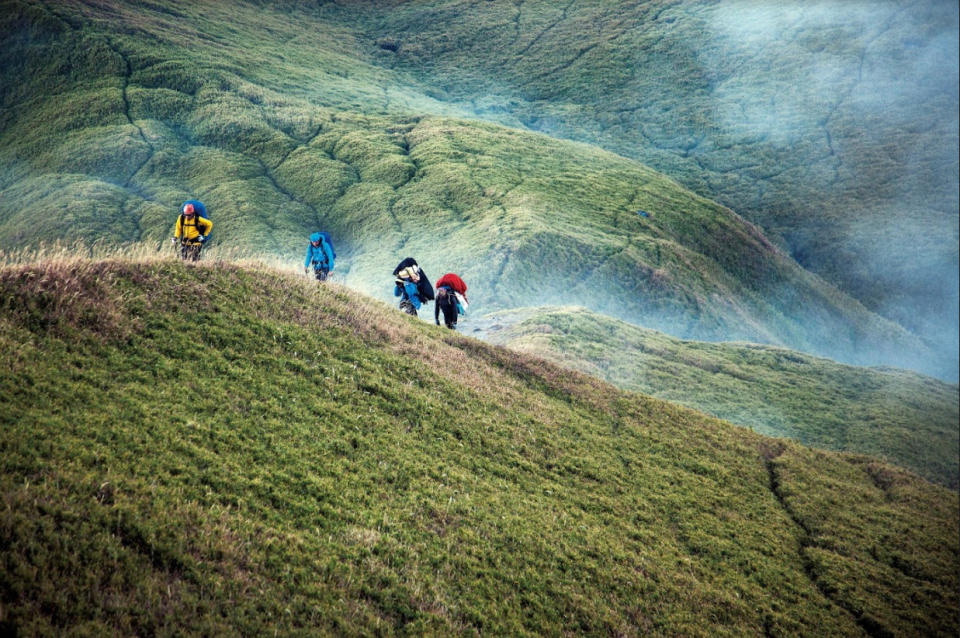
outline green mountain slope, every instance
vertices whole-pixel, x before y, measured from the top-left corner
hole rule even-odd
[[[774,4],[744,1],[705,3],[694,0],[641,2],[557,2],[530,0],[519,3],[442,0],[430,2],[374,3],[371,12],[343,11],[344,23],[361,25],[384,67],[406,70],[484,117],[595,144],[652,165],[699,193],[733,208],[787,246],[792,257],[871,307],[956,354],[958,317],[958,6],[937,0],[858,3],[789,1]]]
[[[534,354],[607,380],[623,388],[637,391],[691,407],[769,435],[790,437],[810,446],[870,454],[910,468],[929,479],[956,489],[960,478],[957,465],[960,458],[960,411],[957,386],[912,373],[890,369],[854,368],[789,350],[751,344],[689,342],[628,324],[581,309],[529,309],[509,311],[480,319],[477,324],[490,324],[484,339],[522,352]]]
[[[147,262],[57,260],[0,269],[0,494],[1,627],[7,634],[191,634],[622,635],[955,635],[960,550],[956,494],[867,457],[818,452],[780,441],[408,318],[342,287],[323,286],[258,267]]]
[[[805,271],[742,218],[637,163],[594,148],[494,125],[415,113],[451,113],[408,76],[376,67],[377,58],[350,35],[336,6],[298,14],[246,3],[229,6],[186,3],[149,5],[13,2],[4,14],[3,121],[0,150],[6,169],[0,180],[0,245],[10,247],[56,239],[162,242],[172,227],[178,202],[200,196],[214,212],[216,241],[297,260],[307,233],[320,225],[337,236],[343,281],[374,296],[390,295],[389,273],[400,258],[414,254],[433,276],[452,269],[466,276],[478,306],[488,309],[572,301],[687,338],[742,339],[783,344],[860,363],[899,363],[942,374],[956,363],[949,353],[932,352],[921,341]]]

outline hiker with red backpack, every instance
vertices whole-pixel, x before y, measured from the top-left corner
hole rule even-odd
[[[436,281],[435,325],[440,325],[439,316],[442,311],[445,326],[450,329],[455,329],[459,315],[464,314],[468,304],[466,296],[467,285],[456,273],[446,273]]]
[[[408,314],[418,317],[417,312],[423,303],[434,299],[434,291],[429,279],[414,258],[408,257],[401,261],[393,272],[395,280],[394,296],[401,297],[399,308]]]
[[[188,200],[181,205],[181,211],[176,223],[174,235],[170,240],[175,246],[180,243],[180,257],[185,260],[194,261],[199,260],[201,249],[206,243],[213,227],[213,222],[208,218],[206,207],[197,200]]]
[[[318,281],[326,281],[328,275],[334,268],[335,254],[329,233],[321,231],[312,233],[309,239],[304,266],[304,271],[309,274],[311,266],[313,267],[315,276]]]

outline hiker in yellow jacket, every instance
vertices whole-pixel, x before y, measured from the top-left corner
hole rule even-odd
[[[204,210],[202,204],[196,204],[191,201],[184,204],[181,209],[181,213],[178,217],[175,228],[174,236],[171,240],[174,245],[180,243],[180,254],[181,258],[195,261],[199,259],[200,252],[213,227],[213,223],[203,215]]]

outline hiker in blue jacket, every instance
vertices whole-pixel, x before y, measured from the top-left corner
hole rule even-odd
[[[394,292],[394,296],[401,297],[399,308],[410,315],[416,316],[422,304],[420,293],[417,285],[420,280],[420,273],[417,265],[412,265],[397,271],[396,275]]]
[[[327,239],[320,232],[316,232],[310,235],[310,242],[307,247],[305,263],[304,268],[308,275],[312,265],[315,277],[319,281],[325,281],[330,271],[334,270],[334,252]]]
[[[417,311],[422,305],[434,299],[435,295],[433,287],[427,275],[413,257],[405,257],[393,271],[395,282],[394,295],[401,297],[400,310],[417,317]]]

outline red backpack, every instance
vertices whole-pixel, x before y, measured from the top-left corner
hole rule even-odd
[[[435,282],[435,287],[439,287],[445,285],[451,288],[462,295],[466,295],[467,286],[463,280],[457,275],[453,273],[446,273]]]

